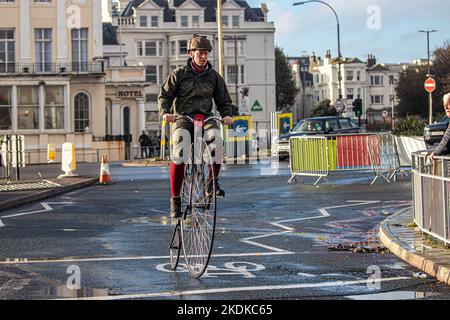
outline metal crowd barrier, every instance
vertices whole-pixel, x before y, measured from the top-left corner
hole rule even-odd
[[[449,222],[450,218],[449,214],[450,196],[450,157],[437,157],[433,162],[420,151],[412,154],[413,197],[413,201],[414,221],[422,231],[442,241],[447,244],[450,244],[449,234],[450,230]]]
[[[319,177],[313,185],[317,185],[322,179],[328,183],[327,178],[331,172],[346,171],[372,171],[375,176],[371,184],[372,185],[382,176],[388,183],[395,175],[399,169],[399,163],[397,151],[395,143],[395,137],[389,133],[382,133],[380,134],[355,134],[343,135],[311,136],[291,137],[290,142],[290,165],[292,176],[288,183],[295,181],[297,176],[310,176]]]

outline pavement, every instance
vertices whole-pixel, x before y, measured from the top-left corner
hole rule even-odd
[[[381,243],[394,254],[409,264],[417,268],[430,276],[434,277],[439,281],[450,285],[450,250],[442,243],[425,234],[414,224],[412,208],[407,208],[391,216],[380,225],[379,232],[379,236]]]
[[[450,250],[430,237],[422,233],[413,223],[412,208],[406,208],[391,216],[381,223],[379,230],[379,237],[382,244],[394,254],[409,264],[442,282],[450,285]],[[45,185],[32,190],[0,191],[0,212],[19,206],[59,195],[77,189],[97,184],[99,178],[97,173],[100,168],[100,164],[79,164],[79,176],[75,177],[57,179],[61,173],[60,164],[53,165],[43,165],[29,166],[21,170],[21,185],[28,183],[33,185],[40,184]],[[137,160],[119,164],[123,166],[157,166],[166,167],[169,163]],[[10,185],[18,186],[20,182],[14,182]],[[6,185],[3,181],[0,185]]]

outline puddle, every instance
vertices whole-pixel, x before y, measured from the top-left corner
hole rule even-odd
[[[91,297],[108,296],[117,295],[118,293],[111,289],[98,289],[92,288],[70,289],[66,286],[62,285],[60,286],[47,288],[44,292],[44,295],[50,298],[80,298]]]
[[[392,292],[386,292],[374,294],[361,295],[347,296],[345,297],[354,300],[411,300],[428,298],[434,296],[439,295],[439,293],[429,292],[425,292],[403,291],[394,291]]]

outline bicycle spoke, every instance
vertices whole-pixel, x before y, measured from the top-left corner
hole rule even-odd
[[[214,190],[214,178],[210,153],[209,148],[203,140],[202,145],[198,147],[203,147],[201,160],[204,162],[200,164],[195,164],[191,166],[190,174],[185,174],[186,184],[190,187],[183,190],[183,197],[189,196],[189,200],[190,210],[189,221],[182,221],[182,239],[184,254],[188,268],[193,275],[198,277],[201,276],[206,269],[211,253],[214,236],[215,224],[215,216],[216,208]]]

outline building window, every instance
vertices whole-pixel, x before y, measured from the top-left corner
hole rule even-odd
[[[15,41],[14,30],[0,29],[0,73],[15,72]]]
[[[222,26],[224,27],[228,27],[229,25],[229,21],[228,16],[222,16]]]
[[[180,40],[179,43],[179,54],[182,55],[186,55],[188,52],[187,44],[187,40]]]
[[[176,41],[171,41],[170,44],[170,48],[171,56],[176,56]]]
[[[75,132],[85,132],[90,130],[90,105],[89,98],[87,94],[81,92],[76,95],[74,101],[74,111]]]
[[[361,80],[361,72],[359,71],[355,72],[357,73],[356,80],[359,81]]]
[[[152,57],[158,56],[162,56],[162,47],[163,45],[161,41],[138,41],[137,44],[137,56],[154,56]]]
[[[147,27],[147,16],[143,16],[145,15],[139,17],[140,21],[140,27]]]
[[[379,75],[377,76],[371,76],[371,85],[383,85],[383,79],[384,77]]]
[[[389,75],[389,85],[395,85],[396,79],[395,81],[395,76],[393,75]]]
[[[346,80],[349,81],[353,81],[354,74],[353,71],[347,71],[346,74]]]
[[[384,104],[384,96],[382,95],[372,95],[371,98],[371,104]]]
[[[353,100],[354,98],[354,89],[352,88],[347,88],[347,100]]]
[[[81,29],[72,29],[72,68],[74,72],[88,72],[88,30],[86,27]]]
[[[39,72],[51,72],[52,48],[52,29],[44,28],[46,29],[35,29],[35,39],[36,71]]]
[[[156,56],[157,54],[157,43],[154,41],[149,41],[145,42],[145,55],[148,56]]]
[[[233,56],[236,54],[235,49],[235,41],[233,40],[228,40],[226,41],[225,42],[225,55],[228,56]],[[236,40],[237,46],[237,55],[240,56],[245,56],[245,41],[243,40],[238,40],[237,42]]]
[[[137,43],[137,56],[142,56],[144,55],[143,46],[143,42],[139,41]]]
[[[226,76],[227,80],[227,84],[236,84],[236,80],[239,85],[241,85],[245,84],[245,66],[243,65],[235,66],[237,65],[228,65],[226,69],[227,72]]]
[[[45,104],[44,109],[45,129],[64,129],[64,113],[65,109],[64,86],[45,86]]]
[[[158,26],[158,16],[151,16],[151,27],[157,28]]]
[[[11,87],[0,87],[0,130],[11,130],[12,128],[11,114],[12,108],[11,91]]]
[[[240,24],[240,16],[238,15],[233,15],[232,18],[232,27],[235,28],[239,28]]]
[[[199,26],[199,16],[197,15],[193,15],[192,18],[192,28],[198,28]]]
[[[17,94],[18,104],[17,108],[18,118],[18,130],[35,130],[39,129],[39,86],[18,86],[17,89]]]
[[[181,27],[188,27],[188,16],[181,16]]]
[[[153,84],[157,84],[158,77],[157,72],[157,66],[153,65],[146,67],[146,81]]]

